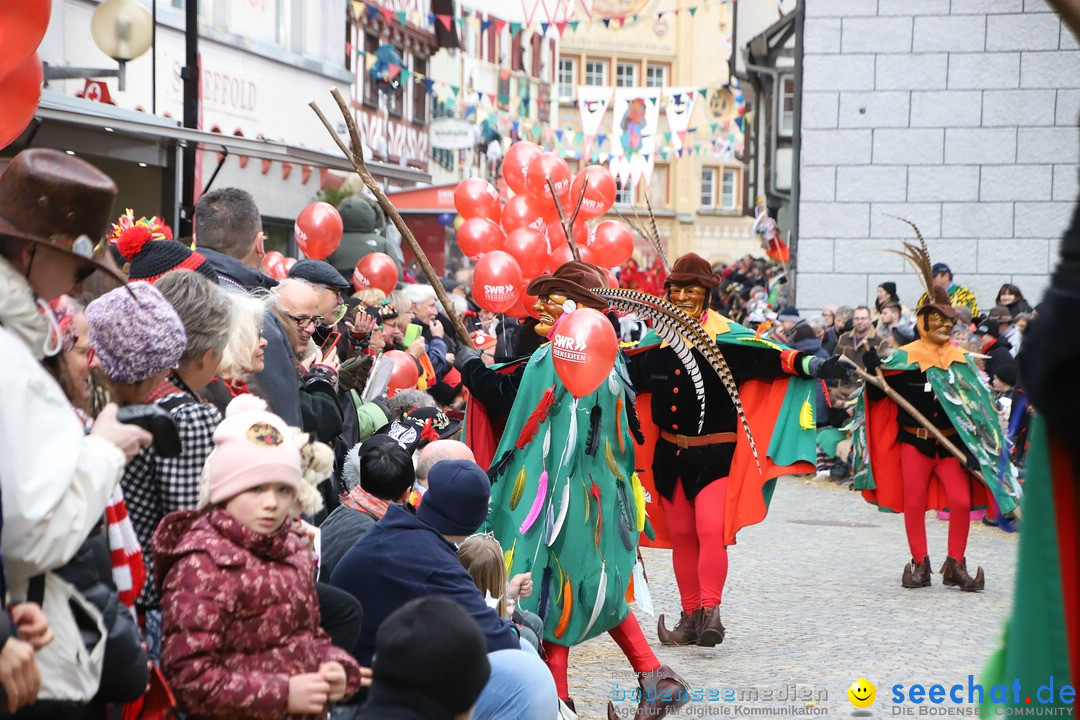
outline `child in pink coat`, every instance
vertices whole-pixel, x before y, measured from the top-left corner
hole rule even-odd
[[[155,579],[161,590],[163,618],[162,662],[165,675],[189,720],[201,718],[248,718],[255,720],[325,716],[327,705],[352,695],[363,684],[370,684],[370,670],[362,669],[349,653],[335,647],[320,626],[312,554],[300,535],[291,529],[290,512],[302,482],[301,452],[293,440],[293,431],[258,400],[247,396],[232,403],[214,435],[215,447],[207,462],[208,506],[201,510],[178,511],[166,516],[154,535]]]

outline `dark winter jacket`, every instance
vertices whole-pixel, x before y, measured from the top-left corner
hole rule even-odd
[[[341,559],[352,547],[375,523],[376,519],[366,512],[339,503],[319,526],[321,539],[321,550],[319,576],[321,582],[328,582]]]
[[[984,370],[987,375],[989,383],[992,383],[995,373],[1002,368],[1013,365],[1015,361],[1012,355],[1011,346],[1007,340],[998,338],[991,344],[982,351],[988,356],[984,361]]]
[[[286,714],[290,676],[316,672],[322,663],[338,661],[346,670],[348,695],[358,690],[361,669],[347,652],[335,647],[321,627],[311,553],[287,522],[274,533],[263,535],[247,529],[220,507],[209,512],[181,511],[166,516],[154,536],[155,578],[162,598],[163,618],[162,662],[166,677],[188,719],[209,718],[249,718],[256,720],[299,717]]]
[[[266,398],[273,412],[292,426],[301,427],[300,399],[296,386],[293,353],[284,329],[275,315],[268,311],[264,317],[262,333],[267,342],[264,357],[264,369],[253,377],[252,383],[260,389],[259,395]],[[218,274],[220,286],[227,289],[250,291],[260,288],[269,290],[277,285],[277,281],[245,265],[237,259],[213,250],[200,248],[200,251]]]
[[[384,516],[344,555],[331,576],[331,584],[349,592],[364,606],[365,620],[354,654],[361,664],[369,667],[375,648],[376,630],[390,614],[412,599],[433,595],[452,598],[473,616],[485,634],[489,651],[520,648],[519,638],[511,625],[486,604],[475,583],[457,558],[455,546],[401,505],[392,505]]]
[[[338,208],[344,230],[341,242],[336,250],[327,258],[327,262],[334,266],[346,280],[351,280],[354,269],[361,258],[373,252],[382,252],[394,259],[398,267],[400,280],[404,260],[400,246],[390,242],[375,231],[378,225],[378,215],[373,205],[361,196],[351,196],[342,201]]]

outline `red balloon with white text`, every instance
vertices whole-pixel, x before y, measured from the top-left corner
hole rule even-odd
[[[521,269],[516,260],[508,253],[501,250],[484,254],[479,260],[474,270],[472,288],[473,298],[480,307],[491,312],[502,313],[514,307],[524,289],[524,280]]]
[[[579,308],[562,317],[550,336],[553,365],[561,381],[575,398],[585,397],[595,391],[606,379],[614,366],[618,350],[618,341],[612,323],[600,312],[590,308]]]
[[[342,219],[336,208],[325,202],[315,202],[303,209],[297,218],[294,229],[298,247],[309,258],[323,260],[335,251],[341,242],[343,231]]]

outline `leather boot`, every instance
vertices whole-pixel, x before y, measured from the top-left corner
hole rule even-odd
[[[947,586],[956,586],[963,591],[974,592],[983,591],[985,584],[983,569],[979,566],[974,579],[970,576],[966,568],[966,558],[958,561],[948,556],[941,569],[942,579],[943,584]]]
[[[906,588],[912,588],[929,587],[931,584],[931,575],[932,573],[928,556],[925,556],[920,563],[913,558],[909,563],[905,565],[902,578],[902,586]]]
[[[705,647],[712,647],[723,642],[726,632],[720,618],[720,605],[716,605],[712,607],[703,609],[699,627],[697,645]]]
[[[657,632],[659,640],[663,645],[674,646],[694,645],[698,639],[699,628],[703,611],[699,609],[689,614],[680,612],[680,619],[675,627],[669,631],[665,625],[665,618],[662,614],[658,621]]]
[[[690,686],[668,666],[664,665],[640,678],[641,698],[635,716],[635,720],[659,720],[666,717],[668,713],[681,707],[689,701]]]

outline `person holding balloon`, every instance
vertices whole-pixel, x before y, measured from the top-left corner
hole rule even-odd
[[[520,605],[544,620],[544,647],[560,698],[569,703],[567,668],[570,647],[607,631],[614,638],[639,675],[642,692],[638,715],[660,718],[689,699],[687,682],[656,658],[625,599],[626,591],[635,571],[638,536],[645,528],[644,497],[634,471],[634,452],[625,372],[613,326],[602,312],[608,303],[590,290],[607,283],[603,271],[585,262],[571,261],[531,281],[526,292],[538,296],[535,307],[541,319],[535,331],[548,339],[513,376],[500,376],[485,367],[479,351],[461,348],[457,363],[471,391],[482,378],[489,390],[497,387],[514,401],[489,474],[493,482],[489,516],[485,524],[505,550],[509,576],[530,572],[536,591]]]
[[[765,339],[707,307],[710,291],[720,283],[708,261],[692,252],[677,259],[665,281],[665,299],[701,325],[709,337],[722,348],[725,378],[710,370],[700,348],[690,345],[688,353],[702,369],[697,374],[655,330],[649,332],[630,356],[630,377],[637,391],[651,394],[651,421],[660,429],[651,462],[652,476],[670,534],[675,575],[683,610],[678,624],[668,631],[661,614],[657,633],[663,645],[697,645],[711,647],[722,642],[726,632],[719,615],[728,568],[727,546],[734,544],[737,530],[763,520],[778,475],[815,472],[814,378],[847,378],[852,371],[836,357],[820,359]],[[726,388],[738,386],[739,408]]]

